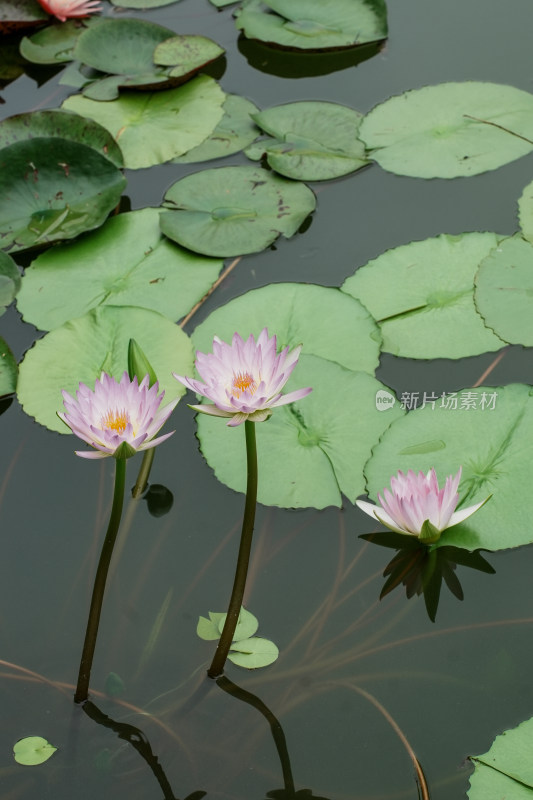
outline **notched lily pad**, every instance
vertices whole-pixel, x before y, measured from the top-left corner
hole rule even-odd
[[[82,232],[99,226],[119,200],[125,185],[125,180],[120,171],[106,158],[90,147],[79,143],[58,138],[37,137],[26,141],[19,141],[0,149],[0,242],[4,248],[16,251],[62,239],[73,238]]]
[[[293,236],[307,216],[315,209],[316,201],[314,194],[307,186],[278,178],[263,170],[250,167],[225,167],[217,169],[205,170],[188,176],[175,183],[166,193],[163,206],[174,210],[161,213],[161,228],[166,235],[191,250],[208,255],[221,256],[232,256],[261,251],[270,245],[281,235],[287,238]]]
[[[533,151],[533,95],[511,86],[480,82],[442,83],[410,91],[392,98],[377,106],[366,115],[361,125],[360,136],[369,151],[369,155],[385,169],[396,174],[425,178],[449,178],[474,175],[497,168]]]
[[[533,746],[533,719],[529,719],[513,729],[507,730],[495,738],[488,752],[477,756],[469,756],[476,766],[470,778],[470,787],[468,794],[469,800],[500,800],[505,797],[511,800],[530,800],[533,796],[533,772],[530,754]]]
[[[353,172],[369,163],[365,155],[364,145],[356,138],[363,115],[352,109],[334,103],[301,101],[272,108],[253,115],[255,123],[273,138],[259,140],[246,149],[245,154],[253,160],[257,160],[265,154],[269,165],[277,172],[287,177],[304,181],[327,180]]]
[[[57,246],[38,256],[26,270],[18,303],[18,308],[24,319],[42,330],[50,330],[101,305],[132,306],[152,309],[175,321],[186,314],[192,307],[211,287],[223,265],[222,261],[199,256],[182,249],[161,234],[158,209],[147,208],[111,217],[99,230],[72,243]]]
[[[89,27],[101,23],[101,19],[97,17],[83,19],[74,19],[68,20],[64,23],[52,24],[34,34],[30,37],[24,37],[20,43],[20,51],[23,57],[32,63],[43,64],[60,64],[74,60],[73,50],[79,36]]]
[[[94,101],[78,95],[70,97],[63,103],[63,107],[95,120],[109,131],[119,144],[123,153],[126,167],[136,169],[163,163],[183,154],[202,143],[212,132],[222,117],[222,105],[225,99],[225,94],[214,80],[207,76],[199,76],[180,87],[157,93],[139,92],[123,94],[117,99],[106,103]]]
[[[399,356],[420,359],[441,358],[459,358],[500,349],[504,343],[484,324],[474,305],[474,278],[480,263],[502,239],[495,233],[467,233],[458,236],[444,235],[398,247],[384,253],[359,269],[345,281],[341,288],[364,304],[378,322],[383,336],[383,350]]]
[[[384,0],[330,0],[326,4],[311,0],[247,0],[235,14],[237,28],[242,30],[246,38],[258,40],[284,48],[314,51],[351,47],[384,39],[387,35],[387,12]]]
[[[0,123],[0,147],[4,147],[20,141],[24,141],[46,137],[57,138],[74,142],[91,147],[119,168],[123,167],[123,157],[119,147],[109,132],[99,124],[75,113],[57,110],[44,110],[19,114],[8,118]]]
[[[57,747],[55,747],[42,737],[38,736],[31,736],[18,740],[13,747],[14,760],[21,765],[30,766],[40,765],[45,762],[57,751]]]

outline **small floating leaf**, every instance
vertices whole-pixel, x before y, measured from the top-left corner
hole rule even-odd
[[[13,750],[15,760],[20,764],[29,766],[34,765],[39,765],[47,761],[57,749],[45,739],[39,736],[31,736],[18,740],[15,744]]]
[[[531,752],[533,745],[533,718],[522,723],[513,729],[507,730],[495,738],[488,752],[477,756],[469,756],[476,768],[470,778],[470,787],[468,794],[469,800],[500,800],[505,797],[511,800],[530,800],[533,796],[533,772],[531,758]]]
[[[237,665],[249,669],[254,669],[270,665],[279,657],[279,649],[272,641],[259,637],[253,637],[232,643],[230,650],[228,654],[228,659]]]

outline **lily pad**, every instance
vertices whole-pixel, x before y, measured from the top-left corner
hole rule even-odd
[[[37,137],[27,141],[20,141],[0,149],[0,241],[3,247],[20,250],[57,240],[73,238],[82,232],[99,226],[118,202],[126,182],[120,171],[106,158],[90,147],[79,143],[57,138]]]
[[[256,338],[264,327],[268,328],[271,335],[276,334],[278,348],[294,348],[303,343],[303,353],[322,357],[353,371],[363,371],[373,374],[379,362],[380,338],[376,323],[361,303],[336,289],[307,284],[279,283],[248,292],[214,311],[193,333],[193,341],[196,349],[206,353],[211,351],[214,335],[229,343],[236,330],[245,340],[251,333]],[[327,320],[327,325],[320,324],[320,320]]]
[[[384,412],[376,409],[376,393],[387,388],[367,373],[350,371],[331,361],[313,355],[302,355],[287,386],[287,392],[302,387],[313,386],[312,393],[300,401],[276,409],[268,421],[256,424],[259,471],[258,501],[266,505],[323,508],[329,505],[341,506],[341,492],[352,501],[364,491],[363,467],[375,443],[392,421],[403,414],[397,405]],[[244,426],[229,429],[221,419],[199,413],[197,420],[198,432],[202,453],[220,481],[234,490],[244,492],[246,485],[246,468]]]
[[[27,28],[36,27],[42,25],[48,21],[49,17],[36,0],[0,0],[0,33],[4,34],[17,32]]]
[[[385,169],[396,174],[425,178],[449,178],[474,175],[497,168],[533,151],[533,95],[511,86],[471,81],[459,83],[446,83],[413,90],[392,98],[377,106],[367,114],[361,125],[360,137],[370,151],[369,155]]]
[[[31,736],[18,740],[13,747],[14,758],[17,763],[27,766],[39,765],[47,761],[58,749],[41,736]]]
[[[3,36],[2,46],[0,49],[0,88],[3,88],[16,79],[24,73],[26,63],[24,58],[20,55],[19,48],[19,38],[15,35],[10,37]]]
[[[63,103],[63,107],[95,120],[109,131],[119,144],[123,153],[126,166],[132,170],[163,163],[196,147],[210,135],[223,115],[222,105],[225,99],[225,94],[214,80],[207,76],[198,76],[184,86],[157,93],[138,92],[125,95],[111,102],[101,103],[78,95],[70,97]]]
[[[502,239],[494,233],[467,233],[458,236],[442,235],[419,242],[413,242],[386,252],[359,269],[343,283],[342,290],[359,299],[377,320],[383,336],[383,350],[399,356],[421,359],[440,358],[459,358],[500,349],[504,343],[483,322],[474,305],[474,278],[480,263]]]
[[[521,196],[518,202],[518,212],[520,225],[524,238],[533,243],[533,181],[525,187]]]
[[[287,177],[305,181],[327,180],[353,172],[369,163],[365,155],[364,145],[356,138],[363,115],[345,106],[333,103],[301,101],[272,108],[253,115],[254,122],[273,138],[260,140],[250,146],[244,153],[253,160],[258,160],[265,154],[269,165],[277,172]]]
[[[220,638],[225,622],[227,614],[223,613],[209,612],[209,619],[204,617],[200,617],[197,627],[197,635],[204,640],[214,640]],[[233,639],[234,642],[242,640],[252,636],[255,634],[259,626],[257,618],[242,606]]]
[[[9,347],[3,338],[0,337],[0,397],[13,393],[16,387],[18,370],[16,361]]]
[[[374,500],[398,470],[427,471],[434,466],[440,482],[463,466],[459,495],[462,504],[469,506],[481,501],[492,493],[490,501],[465,522],[445,531],[436,546],[452,545],[470,550],[481,549],[496,550],[519,546],[533,541],[531,487],[533,480],[533,464],[530,454],[533,444],[533,388],[527,385],[516,384],[504,387],[480,387],[450,394],[412,412],[391,426],[377,445],[365,469],[370,497]]]
[[[91,147],[119,168],[123,167],[123,157],[120,149],[109,132],[99,124],[74,113],[57,110],[45,110],[19,114],[8,118],[0,123],[0,147],[8,146],[16,142],[45,137],[56,138],[67,140]]]
[[[477,307],[485,322],[501,339],[509,343],[533,346],[533,244],[522,239],[519,234],[502,241],[481,263],[476,279],[476,287],[475,298]]]
[[[199,70],[219,57],[225,52],[223,48],[207,37],[196,35],[177,35],[164,41],[156,47],[153,56],[154,62],[159,65],[171,67],[169,74],[172,78],[181,78],[186,79]]]
[[[150,207],[111,218],[97,231],[72,243],[55,247],[40,255],[25,272],[17,307],[24,318],[42,330],[49,330],[100,305],[135,306],[152,309],[175,321],[186,314],[192,307],[211,287],[223,265],[222,261],[198,256],[184,250],[162,236],[159,226],[159,211]]]
[[[192,351],[191,342],[178,326],[156,312],[138,308],[102,306],[79,318],[68,322],[39,339],[26,354],[20,366],[17,396],[25,412],[49,429],[63,433],[71,433],[56,415],[63,407],[61,390],[65,389],[73,395],[81,382],[93,387],[103,371],[119,379],[128,366],[128,346],[131,338],[135,339],[152,365],[158,377],[160,387],[165,390],[165,402],[182,395],[186,389],[172,377],[172,370],[186,375],[192,368]]]
[[[259,135],[259,130],[253,121],[252,116],[260,110],[250,101],[237,95],[227,95],[222,107],[224,115],[209,137],[200,145],[181,156],[173,160],[173,163],[196,163],[224,157],[240,151],[252,142]]]
[[[32,63],[43,64],[60,64],[74,60],[73,50],[79,36],[89,27],[101,23],[101,19],[97,17],[86,19],[68,20],[64,23],[48,26],[29,37],[24,37],[20,43],[20,51],[23,57]]]
[[[200,253],[216,256],[234,256],[261,251],[274,242],[281,234],[287,239],[294,235],[307,216],[315,209],[316,200],[312,191],[304,184],[290,182],[253,167],[224,167],[198,172],[181,179],[168,190],[164,199],[164,206],[175,210],[162,213],[160,222],[163,232],[183,246]]]
[[[10,305],[21,286],[21,278],[19,270],[17,266],[11,257],[0,251],[0,316],[4,313],[5,309]]]
[[[252,637],[250,638],[233,642],[228,653],[228,659],[237,665],[249,669],[254,669],[270,665],[279,657],[279,650],[275,644],[271,641],[260,637]]]
[[[245,36],[250,39],[254,39],[290,49],[315,50],[350,47],[384,39],[387,35],[387,12],[384,0],[330,0],[326,3],[320,3],[313,0],[247,0],[235,14],[237,28],[242,29]]]
[[[533,796],[533,773],[531,755],[533,744],[533,718],[532,718],[496,737],[488,752],[481,755],[470,757],[476,768],[470,779],[470,788],[467,794],[470,800],[500,800],[505,797],[511,800],[531,800]]]

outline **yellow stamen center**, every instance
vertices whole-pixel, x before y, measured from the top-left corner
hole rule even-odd
[[[115,431],[116,433],[121,434],[124,432],[129,421],[129,417],[126,410],[109,410],[106,415],[102,417],[101,424],[102,428]]]
[[[248,372],[244,373],[240,372],[233,376],[232,385],[232,394],[238,399],[241,393],[247,391],[253,395],[257,388],[257,383],[253,377]]]

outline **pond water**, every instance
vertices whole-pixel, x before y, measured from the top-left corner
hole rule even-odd
[[[245,604],[260,620],[259,632],[280,646],[280,659],[270,667],[251,673],[228,664],[226,677],[261,700],[283,727],[286,750],[278,727],[245,695],[231,694],[204,678],[213,646],[195,636],[197,617],[226,607],[242,516],[243,497],[219,483],[199,452],[192,412],[183,401],[173,414],[174,437],[157,450],[151,480],[170,489],[175,502],[167,515],[152,517],[145,502],[130,501],[105,600],[91,684],[91,698],[104,716],[86,714],[71,702],[94,571],[111,506],[113,461],[88,462],[75,456],[73,438],[53,433],[26,416],[15,399],[0,418],[3,440],[1,490],[2,551],[0,687],[2,706],[0,778],[4,800],[43,798],[184,798],[201,791],[214,800],[250,800],[286,788],[276,796],[290,798],[291,770],[295,788],[332,800],[397,800],[420,797],[409,747],[421,763],[433,800],[465,798],[472,767],[466,756],[485,752],[497,734],[530,717],[533,604],[530,575],[531,546],[487,555],[496,575],[457,568],[465,596],[463,603],[444,590],[435,623],[429,621],[422,598],[407,600],[401,588],[379,601],[388,552],[357,538],[370,530],[369,520],[346,500],[342,509],[288,510],[259,506]],[[261,108],[297,100],[330,100],[365,112],[395,93],[443,81],[486,80],[532,91],[530,44],[533,9],[530,2],[390,0],[389,37],[383,48],[358,64],[298,78],[294,58],[238,42],[230,8],[218,13],[206,0],[183,0],[149,12],[120,12],[104,2],[105,14],[139,16],[183,33],[201,33],[227,49],[221,88],[249,98]],[[509,236],[517,230],[516,203],[533,172],[533,155],[478,177],[450,180],[420,180],[396,176],[372,165],[343,179],[312,185],[319,201],[309,229],[261,253],[245,257],[184,328],[189,333],[216,308],[251,289],[286,280],[338,286],[358,267],[387,249],[442,233],[491,230]],[[497,356],[496,352],[459,360],[413,361],[382,355],[377,377],[397,393],[450,392],[476,384]],[[24,75],[2,90],[1,117],[39,108],[56,108],[72,90],[60,85],[57,73],[41,84]],[[126,193],[133,209],[159,205],[169,185],[198,166],[165,165],[126,173]],[[513,346],[494,367],[486,384],[531,383],[532,351]],[[42,767],[21,767],[11,759],[14,741],[28,735],[41,735],[59,749]],[[2,318],[2,333],[17,358],[41,335],[11,308]],[[242,153],[202,167],[249,163]],[[147,741],[138,748],[140,735],[115,723],[141,728]],[[127,464],[130,486],[136,477],[136,460]],[[112,673],[124,689],[112,697]]]

